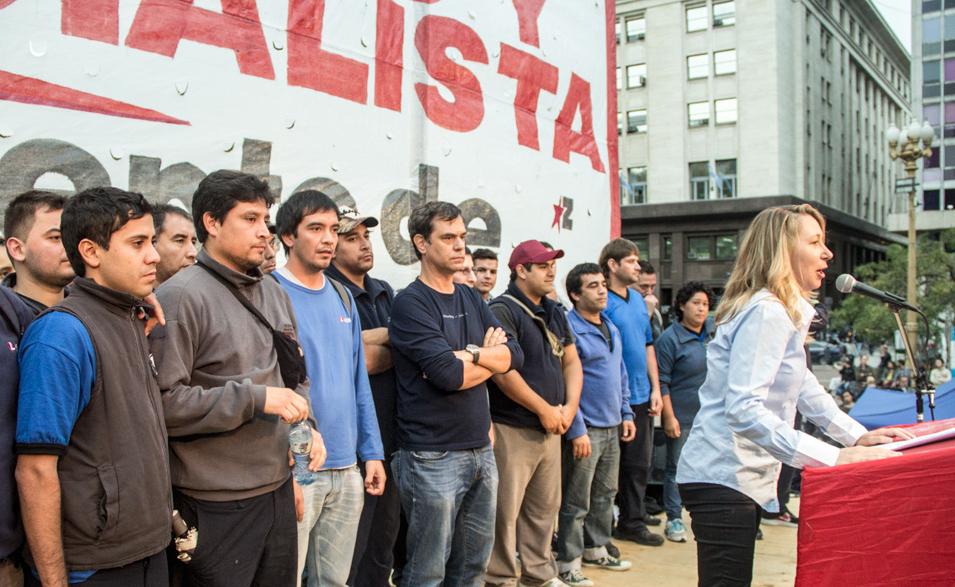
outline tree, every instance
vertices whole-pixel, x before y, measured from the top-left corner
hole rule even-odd
[[[937,340],[940,334],[949,332],[955,312],[955,229],[947,229],[940,232],[923,235],[918,240],[917,273],[918,305],[929,318],[932,338]],[[857,295],[847,297],[831,315],[832,325],[837,328],[850,327],[860,339],[872,342],[892,339],[897,329],[894,317],[880,302]],[[890,245],[885,260],[863,265],[856,268],[856,275],[859,280],[880,289],[899,294],[906,291],[907,267],[907,248],[900,245]],[[924,328],[920,324],[920,335],[924,336]]]

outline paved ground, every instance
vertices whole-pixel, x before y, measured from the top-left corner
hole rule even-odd
[[[622,557],[634,563],[633,568],[626,572],[614,572],[585,569],[585,575],[592,579],[598,587],[625,587],[658,586],[691,587],[697,585],[695,543],[691,540],[686,543],[675,543],[667,541],[662,547],[645,547],[622,541],[614,541],[621,549]],[[764,540],[757,542],[753,587],[780,587],[794,585],[796,565],[796,528],[769,526],[763,525]],[[789,508],[798,513],[799,498],[791,498]],[[689,519],[686,515],[684,519],[689,532]],[[661,527],[656,527],[654,531],[662,531]]]

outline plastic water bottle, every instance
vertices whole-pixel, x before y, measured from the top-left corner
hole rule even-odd
[[[315,480],[316,474],[308,469],[310,459],[309,457],[312,445],[312,433],[310,425],[305,421],[301,421],[291,426],[289,432],[289,444],[294,460],[293,476],[297,483],[302,486],[312,484]]]

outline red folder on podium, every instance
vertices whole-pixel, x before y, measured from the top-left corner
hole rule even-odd
[[[906,449],[901,457],[834,467],[808,468],[803,471],[798,539],[797,587],[838,586],[914,586],[955,585],[955,437]],[[907,427],[919,437],[955,427],[955,418]]]

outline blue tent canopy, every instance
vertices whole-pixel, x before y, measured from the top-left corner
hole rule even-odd
[[[915,393],[877,388],[868,388],[848,414],[869,430],[889,425],[912,424],[916,422]],[[937,388],[936,397],[935,419],[940,420],[955,417],[955,379]],[[931,420],[927,396],[924,400],[924,414],[926,421]]]

